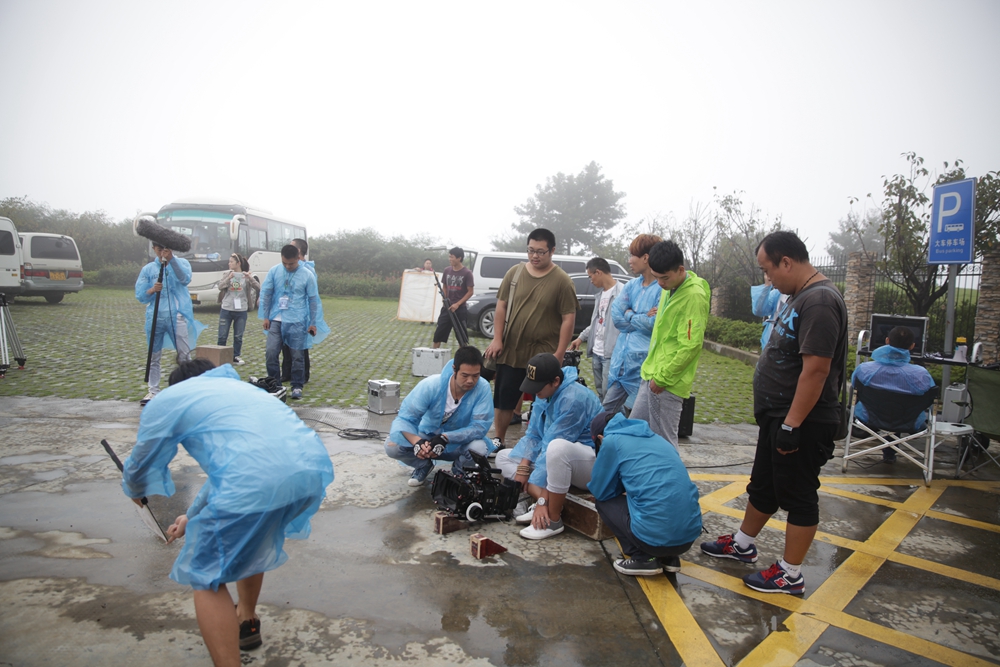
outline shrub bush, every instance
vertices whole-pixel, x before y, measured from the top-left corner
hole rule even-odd
[[[95,271],[83,271],[84,285],[90,285],[128,287],[133,286],[143,265],[138,263],[122,263],[117,265],[107,266]]]
[[[759,353],[760,345],[760,338],[763,328],[763,324],[746,322],[713,316],[709,316],[705,335],[706,339],[728,346]]]
[[[337,296],[378,297],[398,298],[401,284],[401,277],[383,277],[370,273],[357,273],[345,274],[325,273],[320,271],[318,277],[318,285],[320,293],[326,295]]]

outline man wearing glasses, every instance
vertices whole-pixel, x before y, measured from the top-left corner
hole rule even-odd
[[[503,448],[506,431],[522,395],[520,387],[525,378],[528,361],[537,354],[552,353],[561,361],[572,339],[578,305],[574,285],[566,273],[551,261],[556,238],[548,229],[538,228],[529,235],[527,245],[528,262],[513,267],[506,273],[498,292],[494,323],[494,339],[485,352],[484,357],[495,359],[497,368],[494,391],[494,422],[498,449]]]

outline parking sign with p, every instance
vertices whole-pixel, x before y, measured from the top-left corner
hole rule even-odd
[[[973,260],[974,248],[975,178],[935,186],[933,191],[932,210],[928,264],[953,264],[968,263]]]

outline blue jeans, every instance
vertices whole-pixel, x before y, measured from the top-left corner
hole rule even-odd
[[[483,440],[475,440],[460,446],[447,449],[438,459],[420,459],[414,453],[412,444],[400,445],[387,437],[384,446],[385,452],[390,457],[416,469],[429,469],[433,466],[435,461],[453,461],[452,471],[459,475],[466,466],[473,467],[473,461],[469,452],[471,451],[486,457],[487,451],[487,443]]]
[[[233,311],[222,309],[220,311],[218,340],[217,345],[225,345],[229,334],[230,327],[231,323],[233,327],[234,353],[234,357],[241,357],[241,352],[244,332],[247,320],[247,311]]]
[[[279,356],[282,346],[281,328],[282,322],[271,320],[266,345],[266,368],[269,376],[280,379],[281,375]],[[291,348],[292,363],[291,370],[291,385],[293,389],[301,389],[304,385],[304,359],[303,350]]]

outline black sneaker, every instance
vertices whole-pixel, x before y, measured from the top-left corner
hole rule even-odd
[[[658,559],[665,572],[674,573],[681,571],[681,563],[678,556],[672,556],[670,557],[662,558]]]
[[[656,558],[630,558],[615,560],[613,564],[615,570],[623,574],[635,576],[654,576],[662,573],[663,569]]]
[[[240,623],[239,646],[241,650],[252,650],[262,646],[261,625],[260,619],[251,619]]]

